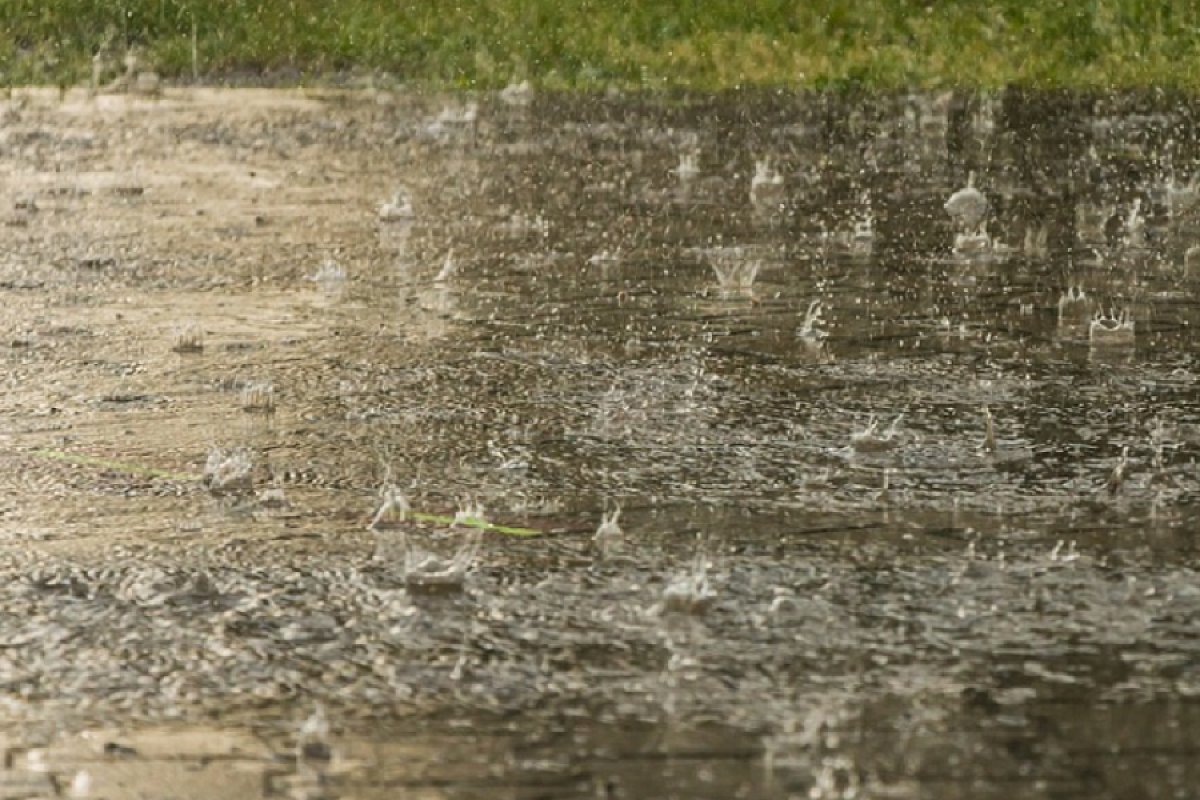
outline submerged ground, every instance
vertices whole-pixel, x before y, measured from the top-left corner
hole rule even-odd
[[[0,694],[8,796],[384,797],[507,796],[1174,797],[1195,785],[1200,591],[1193,519],[1199,485],[1193,244],[1199,243],[1194,106],[1160,97],[1091,98],[1016,93],[839,97],[769,93],[704,96],[464,96],[179,90],[148,97],[18,92],[0,108],[0,291],[5,299],[4,498],[0,526]],[[420,593],[404,571],[417,549],[448,555],[478,534],[429,518],[368,531],[385,484],[400,489],[417,512],[445,519],[462,510],[523,532],[484,531],[460,592]],[[988,234],[950,219],[942,205],[971,176],[989,200]],[[240,464],[249,477],[218,486]]]

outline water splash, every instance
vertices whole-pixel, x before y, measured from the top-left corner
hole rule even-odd
[[[1185,251],[1184,262],[1184,266],[1185,276],[1191,277],[1200,267],[1200,244],[1191,246]]]
[[[776,210],[785,202],[786,194],[783,175],[774,168],[769,157],[756,161],[749,193],[750,199],[754,208],[759,211]]]
[[[811,301],[796,335],[805,342],[814,345],[821,345],[829,334],[818,326],[824,324],[823,313],[823,303],[820,299]]]
[[[727,296],[735,293],[747,295],[752,294],[754,284],[762,265],[762,260],[748,257],[743,248],[733,248],[727,251],[711,253],[710,265],[717,279],[722,294]]]
[[[995,453],[996,449],[996,440],[994,418],[992,413],[986,404],[983,408],[983,412],[985,420],[985,436],[981,448],[982,452],[987,453]]]
[[[240,408],[249,413],[272,414],[276,409],[276,399],[274,385],[270,382],[264,381],[248,382],[242,389],[240,395]]]
[[[186,323],[175,328],[172,337],[171,351],[178,353],[201,353],[204,349],[204,332],[200,327],[192,323]]]
[[[486,525],[485,510],[481,502],[471,497],[460,498],[460,507],[455,512],[453,525],[479,526]]]
[[[944,208],[946,212],[964,233],[978,233],[985,222],[989,208],[989,204],[985,195],[975,187],[976,172],[970,171],[966,186],[954,192],[944,204]]]
[[[472,101],[458,108],[449,105],[445,106],[435,119],[425,127],[424,132],[426,136],[441,142],[452,142],[467,137],[473,138],[477,133],[477,126],[479,114],[479,108],[478,103]]]
[[[1118,461],[1111,472],[1105,486],[1105,490],[1110,497],[1119,494],[1126,481],[1129,463],[1129,450],[1128,446],[1124,446]]]
[[[1195,208],[1200,200],[1200,172],[1195,172],[1185,184],[1179,184],[1173,172],[1163,187],[1163,200],[1167,210],[1168,217],[1173,223],[1187,215]]]
[[[346,280],[347,276],[347,271],[343,266],[330,259],[325,261],[309,279],[314,282],[320,284],[325,284],[334,283]]]
[[[254,461],[252,452],[244,446],[230,449],[213,448],[209,452],[202,477],[202,482],[213,496],[235,496],[246,495],[253,492],[253,471]]]
[[[1044,223],[1036,227],[1030,225],[1026,227],[1022,247],[1022,251],[1025,256],[1032,259],[1045,259],[1049,254],[1048,241],[1049,227]]]
[[[607,557],[620,551],[625,543],[625,537],[618,521],[622,510],[618,504],[612,512],[602,514],[602,519],[593,537],[593,544],[601,555]]]
[[[680,153],[678,166],[672,170],[682,186],[688,184],[696,179],[700,174],[700,170],[698,164],[698,154],[694,152]]]
[[[1119,315],[1112,311],[1107,313],[1099,312],[1091,319],[1088,330],[1089,343],[1094,347],[1127,347],[1133,345],[1135,338],[1135,322],[1131,317],[1127,309],[1121,311]]]
[[[863,430],[852,432],[850,436],[850,444],[853,450],[867,452],[887,450],[894,448],[899,443],[899,426],[905,415],[901,412],[885,430],[879,430],[877,416],[872,414]]]
[[[454,259],[454,251],[452,247],[447,253],[440,270],[434,279],[434,283],[443,283],[448,281],[455,276],[458,270],[458,265]]]
[[[525,108],[532,104],[535,94],[534,90],[529,80],[523,80],[518,83],[512,82],[499,92],[499,96],[502,102],[510,107]]]
[[[414,208],[406,190],[400,189],[395,192],[392,198],[379,206],[378,217],[381,223],[411,223],[415,218]]]
[[[80,769],[73,776],[68,794],[69,797],[83,800],[92,796],[93,787],[93,783],[91,775],[89,771],[85,769]]]
[[[461,546],[449,557],[428,551],[408,542],[404,565],[404,580],[406,588],[411,592],[451,592],[462,591],[468,573],[475,563],[483,533],[478,529],[472,529]],[[402,537],[408,539],[407,535],[402,533]]]
[[[693,615],[701,615],[707,612],[717,596],[708,579],[708,557],[703,551],[695,556],[690,569],[672,579],[664,589],[660,601],[653,609],[661,615],[675,613]]]
[[[1078,286],[1070,286],[1059,298],[1057,304],[1057,323],[1058,331],[1061,336],[1076,338],[1083,338],[1086,331],[1090,337],[1090,331],[1092,319],[1092,301],[1083,288]]]
[[[1144,249],[1147,243],[1146,232],[1146,219],[1142,211],[1142,197],[1136,197],[1133,202],[1129,212],[1122,225],[1122,244],[1129,249]]]
[[[390,483],[386,483],[380,491],[381,501],[368,527],[372,531],[394,528],[408,521],[411,511],[411,507],[405,494],[397,487]]]
[[[953,251],[956,256],[968,257],[985,255],[991,252],[993,248],[993,241],[987,230],[986,220],[983,220],[976,229],[956,233],[954,238]]]
[[[297,734],[295,754],[298,763],[312,760],[327,761],[332,757],[332,749],[329,738],[330,728],[327,716],[323,705],[318,703],[311,715],[301,724]]]

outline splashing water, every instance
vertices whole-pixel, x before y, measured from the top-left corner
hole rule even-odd
[[[1130,316],[1128,310],[1122,310],[1119,315],[1111,311],[1109,313],[1097,312],[1090,322],[1088,330],[1089,341],[1093,347],[1117,347],[1133,345],[1135,337],[1135,322]]]
[[[251,493],[253,489],[253,468],[254,462],[252,452],[247,448],[239,447],[230,449],[213,448],[209,451],[202,479],[211,494],[215,496],[240,495]]]
[[[655,607],[658,613],[663,614],[677,613],[692,615],[701,615],[706,613],[717,596],[708,579],[708,559],[706,554],[700,552],[694,559],[690,569],[671,580],[664,589],[660,601]]]
[[[603,514],[601,522],[593,537],[593,542],[600,554],[606,556],[616,553],[624,546],[625,540],[624,533],[618,522],[622,508],[618,505],[612,512]]]
[[[944,205],[945,211],[964,232],[978,233],[986,220],[989,207],[988,199],[975,186],[976,173],[972,170],[969,174],[966,186],[953,193]]]

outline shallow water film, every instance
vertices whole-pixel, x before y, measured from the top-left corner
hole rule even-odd
[[[0,534],[0,797],[295,797],[1084,798],[1187,797],[1200,782],[1200,584],[1195,546],[1200,418],[1196,389],[1200,216],[1196,107],[1185,97],[1000,93],[923,95],[540,96],[518,87],[488,96],[177,90],[145,96],[15,92],[0,108],[0,279],[5,377]]]

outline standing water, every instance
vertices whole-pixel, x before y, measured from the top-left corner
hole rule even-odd
[[[1200,145],[1191,98],[1046,94],[610,96],[437,97],[183,90],[152,96],[16,93],[2,106],[0,288],[5,298],[4,497],[0,528],[0,703],[9,795],[111,797],[130,791],[211,797],[799,797],[1184,797],[1198,785],[1200,595],[1195,537],[1200,417],[1196,387]]]

